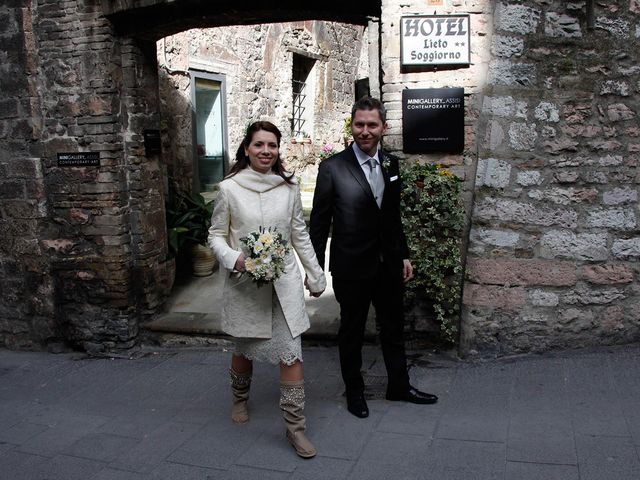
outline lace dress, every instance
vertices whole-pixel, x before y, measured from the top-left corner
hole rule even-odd
[[[235,338],[235,354],[240,354],[246,358],[252,360],[256,360],[276,364],[283,363],[287,365],[291,365],[297,360],[302,361],[302,355],[301,340],[300,336],[293,338],[291,334],[275,291],[271,285],[272,292],[272,335],[270,339],[243,338]]]

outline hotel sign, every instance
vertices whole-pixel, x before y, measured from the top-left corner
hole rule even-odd
[[[401,18],[400,27],[401,51],[401,66],[470,65],[470,16],[466,15],[424,15],[406,16]]]

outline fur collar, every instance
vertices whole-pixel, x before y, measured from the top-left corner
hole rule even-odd
[[[286,183],[284,179],[271,171],[267,173],[260,173],[248,167],[242,170],[229,179],[233,181],[242,187],[255,192],[262,193],[277,187],[284,183]],[[295,182],[295,178],[291,179]]]

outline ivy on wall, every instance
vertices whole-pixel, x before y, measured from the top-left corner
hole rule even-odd
[[[414,279],[407,284],[405,299],[409,308],[422,299],[433,303],[434,312],[440,328],[440,340],[446,343],[454,343],[457,338],[462,267],[461,262],[461,238],[463,230],[465,214],[461,196],[461,180],[449,171],[437,165],[405,164],[402,167],[403,188],[401,202],[404,229],[411,255],[411,260],[414,270]]]

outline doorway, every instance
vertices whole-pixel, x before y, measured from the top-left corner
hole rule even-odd
[[[289,170],[295,172],[301,185],[314,183],[319,159],[328,146],[337,151],[344,148],[344,124],[353,102],[355,80],[371,75],[368,60],[368,27],[319,21],[187,30],[158,41],[158,63],[163,75],[160,99],[167,125],[167,153],[164,157],[169,170],[193,192],[201,194],[207,200],[215,199],[218,184],[224,177],[248,125],[257,120],[271,120],[282,131],[281,152]],[[176,280],[165,307],[165,315],[156,322],[172,320],[174,324],[167,329],[187,333],[217,333],[219,324],[223,278],[218,270],[211,277],[200,278],[190,275],[190,264],[181,269],[178,263]],[[314,333],[332,335],[337,331],[338,306],[329,289],[322,298],[309,301],[308,310],[313,319]],[[302,192],[305,212],[309,213],[313,189]]]
[[[194,191],[201,193],[206,200],[213,200],[218,183],[223,179],[227,169],[225,163],[227,148],[226,132],[225,83],[225,76],[195,71],[191,70],[191,85],[194,126],[193,131],[195,136],[194,143],[196,150],[194,157]]]

